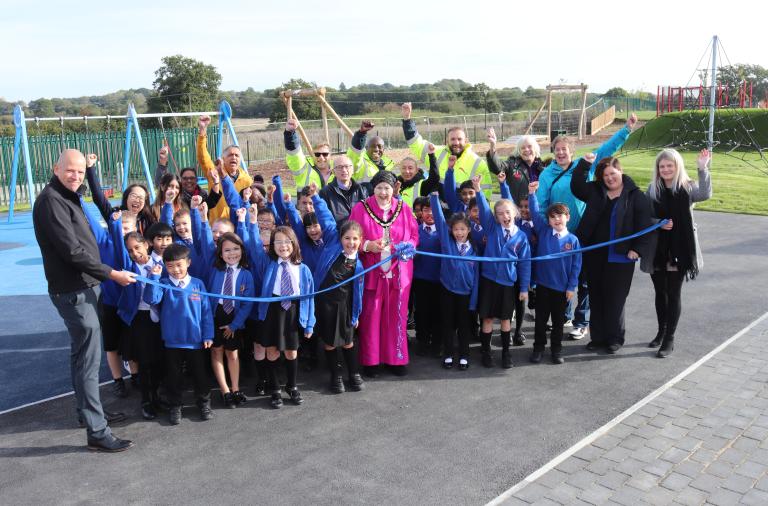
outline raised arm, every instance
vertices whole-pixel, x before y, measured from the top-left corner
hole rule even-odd
[[[506,172],[500,172],[496,174],[499,182],[501,198],[504,199],[513,200],[508,184],[506,182]]]
[[[421,184],[420,196],[426,196],[434,192],[439,190],[440,176],[439,171],[439,167],[437,163],[437,159],[434,151],[428,155],[429,161],[429,171],[427,179]]]
[[[486,235],[491,231],[495,221],[495,219],[483,192],[480,189],[479,177],[476,176],[473,180],[473,185],[475,188],[476,194],[476,198],[481,226],[483,227],[483,234]]]
[[[122,211],[118,211],[113,214],[112,219],[108,223],[109,232],[114,250],[115,266],[113,267],[117,270],[127,269],[131,262],[130,257],[125,246],[124,238],[122,232]]]
[[[439,235],[441,250],[444,253],[450,253],[449,247],[450,237],[448,228],[439,198],[439,194],[436,192],[430,193],[430,202],[436,228]]]
[[[199,118],[198,123],[199,128],[196,146],[197,161],[204,173],[208,178],[209,189],[213,187],[213,183],[210,177],[210,171],[214,170],[215,166],[211,158],[207,148],[207,129],[211,122],[211,117],[204,115]]]
[[[109,218],[112,208],[112,206],[108,200],[104,195],[101,185],[96,173],[96,163],[98,163],[97,155],[91,153],[86,156],[86,176],[93,200],[105,222],[109,222]]]
[[[595,153],[595,159],[592,163],[589,173],[589,179],[591,180],[594,174],[596,163],[602,159],[611,156],[623,146],[632,130],[637,125],[637,117],[633,112],[628,119],[624,127],[616,132],[611,138],[600,146]]]
[[[168,153],[169,151],[167,146],[162,146],[158,152],[158,162],[155,171],[154,180],[154,184],[155,188],[159,187],[160,181],[163,175],[168,174]]]
[[[426,164],[428,155],[426,148],[427,143],[418,132],[414,120],[411,119],[412,109],[412,105],[410,102],[402,103],[401,112],[403,120],[402,125],[404,135],[407,144],[412,154],[418,158],[422,163]]]
[[[310,186],[312,194],[312,199],[314,207],[323,235],[323,240],[326,245],[335,238],[338,238],[338,232],[335,218],[329,209],[326,202],[318,195],[316,186],[313,182]]]
[[[690,197],[692,202],[699,202],[707,200],[712,197],[712,191],[711,176],[708,167],[711,161],[711,154],[707,149],[703,149],[700,153],[697,159],[698,178],[697,182],[692,181],[691,184]]]
[[[546,209],[542,211],[539,206],[538,202],[536,189],[538,188],[538,182],[528,184],[529,192],[529,196],[528,200],[529,204],[529,209],[536,233],[541,233],[545,228],[549,226],[548,219],[545,215]]]
[[[489,150],[486,154],[486,158],[489,171],[494,174],[505,173],[510,165],[506,161],[502,161],[495,150],[497,140],[494,127],[488,128],[487,137],[489,144]]]
[[[448,167],[445,174],[444,185],[444,194],[445,200],[451,211],[456,212],[461,208],[461,203],[456,190],[454,168],[453,169],[456,159],[452,154],[449,158]]]
[[[587,181],[588,175],[595,161],[595,154],[589,153],[580,159],[572,175],[570,185],[572,194],[580,200],[586,202],[589,197],[589,193],[590,183]]]
[[[287,216],[286,215],[286,210],[284,206],[284,194],[280,176],[275,174],[272,179],[273,188],[272,201],[274,205],[277,216],[281,222],[286,223]]]

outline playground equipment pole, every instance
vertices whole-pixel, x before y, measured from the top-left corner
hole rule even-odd
[[[713,147],[713,139],[715,115],[715,93],[716,73],[717,69],[716,65],[717,49],[718,39],[717,35],[713,35],[712,52],[712,71],[711,76],[710,99],[709,124],[707,140],[707,149],[711,151]]]

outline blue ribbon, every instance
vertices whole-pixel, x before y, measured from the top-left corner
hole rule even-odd
[[[408,261],[416,254],[441,258],[449,258],[457,260],[485,262],[516,262],[521,260],[514,258],[495,258],[468,256],[456,256],[415,250],[410,243],[399,243],[395,249],[395,253],[345,280],[333,286],[307,294],[272,297],[244,297],[205,292],[194,292],[200,295],[220,299],[226,299],[250,302],[279,302],[285,300],[303,299],[329,292],[356,279],[396,258],[402,261]],[[669,221],[665,219],[652,226],[631,235],[578,249],[531,258],[523,261],[539,261],[555,259],[607,246],[636,238],[657,229]],[[152,279],[137,275],[135,279],[140,282],[160,287],[164,289],[184,292],[188,289],[162,283],[158,280]]]

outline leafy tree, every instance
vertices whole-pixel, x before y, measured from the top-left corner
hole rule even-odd
[[[622,98],[630,96],[629,92],[624,89],[620,87],[615,87],[608,90],[604,95],[605,97],[618,98]]]
[[[745,80],[753,85],[753,106],[756,106],[757,102],[762,99],[768,91],[768,70],[759,65],[745,64],[736,64],[730,66],[720,67],[718,71],[718,81],[728,86],[732,96],[738,96],[738,88],[741,82]],[[707,80],[704,86],[709,86],[709,81]]]
[[[220,85],[222,79],[216,68],[191,58],[180,55],[162,57],[162,66],[155,73],[156,78],[153,84],[155,94],[149,105],[151,110],[159,112],[167,112],[172,108],[174,112],[190,110],[199,111],[211,110],[215,107]]]

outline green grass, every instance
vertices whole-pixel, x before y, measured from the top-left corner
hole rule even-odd
[[[656,110],[643,110],[641,111],[630,111],[630,113],[634,112],[640,121],[648,121],[652,120],[656,118]],[[620,111],[616,113],[616,118],[625,122],[628,117],[627,111]]]
[[[700,210],[745,214],[768,215],[768,164],[760,159],[759,154],[735,152],[731,155],[716,152],[713,157],[711,168],[713,195],[711,199],[697,204],[696,208]],[[651,179],[657,150],[624,151],[619,154],[623,169],[642,189],[646,189]],[[685,162],[687,172],[692,178],[697,178],[696,162],[697,152],[681,152]],[[578,155],[584,154],[588,150],[577,150]]]

